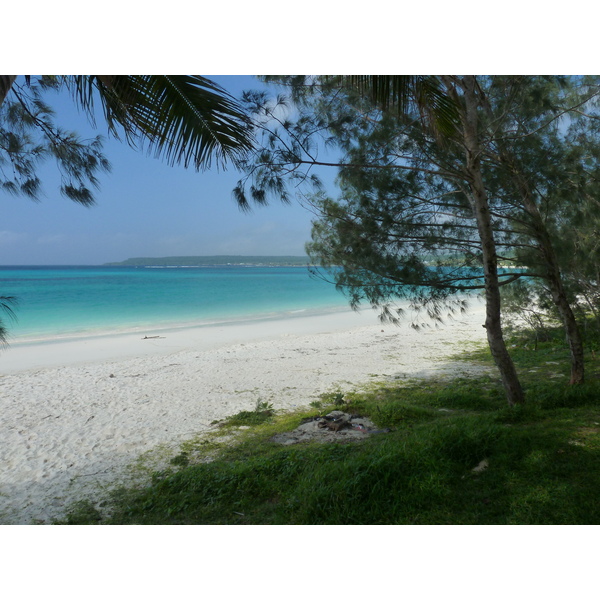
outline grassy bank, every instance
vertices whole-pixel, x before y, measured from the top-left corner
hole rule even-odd
[[[64,523],[138,524],[600,524],[600,503],[596,502],[600,481],[600,358],[595,357],[596,339],[588,340],[587,383],[576,387],[568,386],[568,351],[559,334],[544,342],[530,343],[526,334],[512,340],[512,352],[526,391],[527,406],[508,409],[494,370],[480,377],[379,383],[360,391],[335,393],[323,398],[323,404],[305,413],[277,415],[265,403],[257,404],[257,411],[236,415],[212,437],[187,442],[166,470],[154,473],[151,485],[140,489],[122,489],[112,495],[100,513],[91,501],[75,505]],[[322,414],[336,405],[346,411],[369,416],[378,426],[392,429],[357,443],[281,446],[269,441],[274,433],[293,429],[307,416]],[[464,354],[461,359],[492,365],[487,350]]]

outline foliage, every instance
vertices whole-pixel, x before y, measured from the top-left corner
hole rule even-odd
[[[118,137],[120,130],[124,131],[127,141],[132,145],[143,144],[158,157],[164,158],[169,165],[181,164],[185,167],[192,166],[197,169],[210,167],[213,158],[222,166],[227,159],[235,161],[242,152],[249,149],[252,144],[246,116],[233,97],[215,83],[205,77],[194,75],[156,75],[71,76],[64,78],[65,85],[72,91],[75,100],[94,119],[94,103],[100,101],[105,121],[108,125],[110,133]]]
[[[102,152],[102,138],[98,136],[90,141],[82,141],[75,133],[64,130],[55,124],[54,112],[43,99],[44,94],[50,90],[58,90],[60,86],[59,79],[51,77],[43,77],[28,86],[13,85],[13,89],[0,108],[0,189],[11,194],[21,194],[36,200],[40,198],[41,182],[37,175],[37,166],[44,161],[52,158],[56,161],[61,177],[60,191],[66,197],[87,207],[94,202],[93,191],[98,185],[97,174],[102,171],[110,171],[110,164]]]
[[[72,505],[68,516],[63,521],[59,521],[55,524],[64,525],[94,524],[98,524],[102,520],[102,516],[100,512],[90,500],[80,500]]]
[[[419,103],[409,103],[400,115],[386,112],[332,77],[313,80],[309,86],[304,78],[282,77],[272,78],[291,87],[298,117],[281,116],[281,110],[291,102],[280,96],[271,104],[264,94],[246,94],[245,99],[262,135],[260,150],[241,163],[247,173],[235,189],[239,203],[246,206],[250,199],[263,204],[270,193],[289,201],[289,189],[304,183],[316,187],[316,192],[303,197],[317,216],[309,249],[315,262],[335,268],[330,275],[350,296],[352,305],[364,300],[385,306],[390,297],[411,297],[420,304],[443,299],[454,292],[483,287],[483,279],[470,277],[459,269],[482,266],[481,248],[467,187],[468,178],[463,169],[463,148],[450,137],[442,145],[424,124]],[[485,175],[493,211],[496,241],[503,264],[533,265],[526,257],[537,249],[537,232],[523,212],[522,199],[515,188],[514,171],[518,168],[538,191],[547,218],[556,218],[557,196],[578,193],[568,174],[576,165],[577,150],[568,155],[554,124],[566,82],[559,78],[493,77],[478,80],[490,115],[482,108],[483,129],[490,137],[485,146]],[[312,167],[324,164],[339,168],[340,199],[330,199],[319,190],[319,181],[310,172]],[[338,148],[343,154],[340,160],[327,164],[319,160],[319,145]],[[500,275],[505,284],[518,278],[519,272]],[[349,76],[350,81],[364,91],[371,83],[360,84]],[[509,144],[512,160],[510,166],[504,155]],[[545,274],[530,268],[528,276]],[[373,83],[375,96],[381,82]],[[546,197],[556,188],[553,199]]]
[[[252,139],[246,115],[236,101],[219,86],[208,79],[198,76],[43,76],[33,80],[27,76],[25,85],[13,81],[5,100],[0,107],[0,181],[5,191],[22,194],[38,199],[41,183],[36,175],[36,166],[48,157],[56,158],[62,178],[61,192],[69,198],[86,205],[94,203],[92,188],[99,186],[95,174],[100,170],[109,170],[109,163],[101,153],[102,140],[99,136],[90,142],[83,142],[73,133],[62,130],[54,122],[54,113],[42,98],[50,90],[69,89],[75,101],[95,125],[95,108],[99,103],[110,134],[118,138],[123,133],[130,146],[144,148],[170,163],[198,169],[210,167],[213,158],[223,167],[227,161],[235,161],[252,146]]]
[[[307,183],[311,167],[328,164],[339,168],[340,198],[331,200],[318,189],[307,200],[317,216],[307,251],[313,261],[328,268],[326,275],[348,296],[353,307],[364,301],[380,309],[382,318],[396,322],[401,313],[395,304],[396,298],[409,298],[413,308],[424,310],[431,319],[440,320],[443,312],[464,308],[452,295],[485,287],[487,337],[506,386],[508,402],[522,402],[522,392],[502,337],[499,288],[524,276],[542,279],[569,338],[572,361],[571,382],[580,383],[584,377],[581,338],[574,315],[575,295],[566,285],[564,257],[574,255],[565,250],[561,231],[570,224],[586,196],[594,197],[596,161],[590,148],[598,143],[592,123],[599,116],[592,110],[600,89],[597,78],[514,76],[475,77],[449,76],[434,78],[437,90],[461,117],[445,135],[434,128],[419,102],[404,103],[398,114],[370,101],[364,91],[372,85],[375,97],[406,93],[412,84],[415,94],[418,77],[409,85],[405,79],[356,77],[318,78],[307,86],[303,78],[278,78],[292,87],[298,113],[295,119],[277,118],[276,107],[254,96],[255,113],[270,118],[271,126],[262,125],[263,141],[261,152],[242,164],[248,176],[235,189],[239,202],[246,203],[245,187],[255,201],[263,202],[269,192],[288,198],[285,183]],[[343,156],[334,164],[319,160],[316,138],[340,150]],[[517,267],[509,272],[498,272],[499,263]],[[477,278],[469,268],[480,266],[484,275]],[[592,114],[580,115],[582,106]]]
[[[19,301],[14,297],[4,296],[0,296],[0,311],[6,314],[10,319],[16,320],[16,315],[13,308]],[[7,343],[6,342],[8,335],[8,330],[4,325],[2,320],[0,318],[0,346]]]
[[[270,420],[274,413],[273,405],[270,403],[259,398],[253,411],[242,411],[226,419],[222,424],[225,426],[252,426],[260,424]]]
[[[174,457],[170,460],[170,464],[177,466],[187,466],[189,463],[189,456],[187,452],[181,452],[181,453]]]
[[[552,240],[565,295],[580,324],[588,326],[587,315],[592,313],[596,320],[596,327],[600,327],[599,310],[600,305],[598,259],[598,192],[600,147],[598,143],[598,102],[595,97],[585,101],[585,114],[573,110],[558,128],[546,129],[535,137],[519,140],[513,146],[513,153],[525,155],[528,160],[522,160],[520,169],[527,174],[529,185],[535,192],[542,220]],[[531,279],[504,292],[504,308],[507,322],[514,318],[523,320],[543,337],[548,325],[556,322],[561,316],[553,299],[555,293],[549,284],[548,264],[541,250],[525,245],[516,245],[514,255],[516,262],[527,265],[531,272],[541,274],[543,278]]]
[[[342,407],[346,402],[345,394],[340,390],[335,391],[321,394],[320,399],[321,400],[320,405],[332,405],[336,407]]]
[[[503,319],[507,333],[511,334],[525,326],[534,335],[535,343],[549,339],[549,329],[556,326],[560,321],[556,309],[550,299],[550,291],[538,280],[532,280],[526,281],[520,280],[502,290],[503,306]]]
[[[467,277],[469,267],[481,265],[481,248],[461,166],[463,159],[450,142],[441,146],[420,127],[417,114],[408,114],[404,119],[377,118],[373,113],[371,128],[363,124],[345,128],[344,135],[355,140],[345,159],[352,167],[341,166],[340,175],[341,196],[337,201],[316,193],[310,198],[318,216],[308,250],[313,260],[342,267],[333,274],[337,284],[348,291],[354,304],[362,298],[377,305],[393,297],[428,295],[433,298],[482,286],[482,281]],[[574,98],[565,97],[565,88],[575,95],[574,87],[560,78],[480,78],[489,115],[482,111],[483,129],[494,126],[483,149],[485,160],[483,174],[491,208],[498,258],[504,265],[516,265],[519,269],[500,274],[501,285],[517,280],[520,274],[549,280],[553,277],[550,253],[563,245],[567,211],[577,212],[584,190],[589,196],[596,179],[592,172],[591,154],[583,146],[583,125],[565,135],[557,124],[560,102],[575,106],[591,96],[587,90]],[[333,102],[349,104],[348,98],[338,96]],[[531,194],[534,208],[527,206],[525,196]],[[585,144],[593,144],[589,133]]]
[[[347,76],[339,76],[333,79],[339,87],[350,86],[356,89],[361,97],[368,96],[386,112],[391,112],[395,107],[399,116],[409,113],[409,105],[417,109],[428,125],[428,129],[436,135],[450,137],[456,133],[460,123],[460,117],[455,104],[445,92],[440,84],[439,78],[433,76],[407,75],[351,75]]]
[[[444,192],[444,183],[415,173],[404,178],[400,173],[403,166],[393,156],[413,155],[417,161],[418,147],[413,137],[425,138],[424,131],[412,112],[404,119],[381,112],[376,105],[330,78],[314,81],[307,87],[303,79],[300,85],[294,78],[279,77],[280,81],[290,86],[298,115],[295,119],[280,115],[290,101],[280,96],[271,104],[264,95],[247,94],[245,98],[262,134],[260,150],[241,163],[246,173],[236,189],[237,201],[245,206],[251,199],[264,204],[270,193],[289,201],[289,189],[305,184],[318,192],[304,197],[309,206],[321,219],[315,222],[312,244],[307,247],[315,263],[334,268],[325,276],[331,276],[339,287],[348,293],[353,307],[363,299],[382,306],[386,318],[393,318],[386,302],[391,297],[410,297],[416,305],[427,307],[430,317],[439,318],[439,304],[452,292],[470,285],[472,279],[442,270],[460,255],[473,264],[474,226],[465,227],[435,217],[440,207],[420,210],[426,185],[436,185],[430,191],[431,200]],[[319,193],[320,184],[310,167],[323,164],[339,168],[343,201],[336,202]],[[319,145],[340,148],[347,155],[340,161],[325,163],[319,160]],[[392,222],[402,228],[386,238],[385,230]],[[430,268],[434,260],[440,260],[440,272],[434,274]],[[435,239],[446,230],[446,246]],[[400,136],[398,127],[400,122],[410,123]],[[397,201],[403,195],[409,205],[403,207]],[[455,248],[447,248],[453,233]],[[460,309],[461,303],[448,302],[455,309]],[[362,264],[355,263],[359,257],[366,257]],[[353,203],[350,209],[343,204],[346,200]],[[465,211],[471,210],[463,196]],[[411,209],[416,211],[411,219]]]

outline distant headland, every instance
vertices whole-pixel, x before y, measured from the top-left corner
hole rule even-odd
[[[105,263],[104,266],[177,267],[225,266],[306,266],[310,264],[310,259],[306,256],[252,256],[230,255],[218,255],[214,256],[187,256],[142,258],[130,258],[121,262],[117,262]]]

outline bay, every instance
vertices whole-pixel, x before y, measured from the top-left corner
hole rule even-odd
[[[268,267],[234,266],[170,268],[135,267],[84,267],[78,266],[32,267],[0,267],[0,296],[14,296],[19,300],[16,307],[17,323],[2,316],[9,329],[9,343],[29,343],[59,338],[83,337],[108,333],[153,330],[170,327],[198,325],[344,310],[349,309],[346,299],[332,284],[311,276],[307,267]]]

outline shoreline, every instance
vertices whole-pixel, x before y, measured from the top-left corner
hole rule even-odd
[[[346,307],[339,309],[306,309],[267,316],[261,315],[254,318],[232,319],[218,321],[168,325],[158,324],[144,328],[122,331],[106,330],[90,335],[54,337],[32,341],[9,342],[8,348],[0,348],[0,376],[29,370],[124,359],[165,354],[191,349],[206,351],[230,344],[307,333],[325,333],[370,324],[377,324],[377,313],[371,310],[355,312]]]
[[[39,344],[58,343],[73,341],[79,341],[110,336],[120,336],[130,334],[153,334],[157,332],[225,325],[237,325],[249,322],[287,319],[299,316],[317,316],[349,311],[348,303],[284,310],[269,312],[262,312],[209,317],[202,319],[192,319],[181,321],[173,320],[155,321],[138,324],[108,324],[82,329],[69,329],[66,333],[62,333],[58,330],[48,333],[40,333],[34,334],[26,332],[12,336],[9,328],[8,347],[34,346]],[[4,351],[0,348],[0,357]]]
[[[426,377],[432,374],[469,373],[469,364],[449,361],[448,356],[459,351],[465,342],[485,342],[483,306],[475,302],[466,315],[458,315],[439,328],[414,331],[406,320],[399,327],[380,323],[374,311],[340,313],[220,326],[176,330],[152,340],[133,335],[14,348],[12,362],[4,360],[11,354],[3,351],[0,361],[0,523],[48,523],[62,516],[70,503],[130,481],[132,466],[142,455],[166,448],[175,450],[182,441],[212,430],[212,422],[244,410],[253,410],[258,399],[270,402],[278,412],[306,407],[323,393],[338,390],[347,391],[373,381]]]

